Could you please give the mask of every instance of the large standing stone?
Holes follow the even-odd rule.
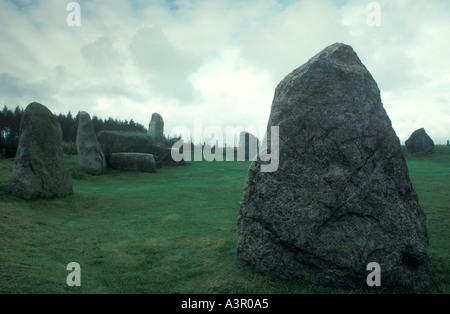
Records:
[[[409,153],[413,156],[419,156],[433,153],[434,147],[434,142],[426,132],[424,127],[413,132],[409,138],[405,141],[405,145]]]
[[[46,197],[65,196],[73,193],[72,177],[64,161],[64,156],[62,146],[62,134],[60,125],[55,117],[49,109],[42,105],[34,102],[28,105],[23,114],[20,126],[20,134],[18,147],[16,155],[15,164],[10,181],[10,192],[15,195],[25,199],[29,199],[39,197]]]
[[[106,169],[106,163],[104,154],[101,147],[97,140],[93,124],[90,117],[89,113],[83,111],[79,113],[78,120],[78,125],[76,142],[77,146],[78,155],[80,164],[83,170],[90,174],[95,175],[100,175],[105,173]]]
[[[305,64],[289,74],[276,88],[268,126],[279,126],[279,169],[274,172],[260,172],[261,160],[254,161],[249,168],[237,221],[238,242],[237,253],[240,260],[251,264],[261,271],[284,278],[304,278],[320,285],[347,288],[367,287],[367,264],[377,262],[381,268],[381,283],[383,287],[406,287],[418,289],[430,286],[434,280],[434,273],[427,253],[428,243],[425,215],[418,203],[417,195],[410,181],[407,167],[399,142],[381,102],[379,90],[375,81],[351,47],[343,44],[334,44],[324,49]]]
[[[148,134],[154,139],[156,143],[164,143],[164,121],[161,115],[157,113],[153,113],[152,116],[151,120],[149,124]]]

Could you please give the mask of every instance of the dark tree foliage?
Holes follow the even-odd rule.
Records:
[[[58,121],[60,124],[62,132],[62,140],[68,142],[76,141],[75,140],[76,136],[76,132],[74,135],[73,132],[73,127],[76,121],[74,119],[70,111],[69,111],[67,115],[66,116],[61,113],[57,116]]]
[[[20,126],[20,122],[23,114],[23,110],[18,105],[13,111],[4,106],[0,114],[0,150],[5,149],[8,155],[14,155],[17,148]]]
[[[0,113],[0,151],[5,148],[9,155],[14,155],[17,148],[20,128],[20,123],[24,109],[22,109],[18,106],[13,110],[8,109],[5,105]],[[108,119],[101,119],[94,115],[91,117],[96,134],[103,130],[107,130],[133,132],[139,132],[146,133],[147,131],[144,126],[136,122],[132,119],[129,121],[123,121],[109,117]],[[60,123],[62,132],[62,138],[64,142],[75,142],[78,125],[78,117],[80,112],[74,117],[70,111],[65,115],[63,114],[55,115]]]

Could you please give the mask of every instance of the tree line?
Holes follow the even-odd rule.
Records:
[[[24,110],[18,106],[13,110],[9,109],[6,104],[0,112],[0,152],[4,147],[8,152],[16,151],[18,145],[18,141],[20,130],[20,123]],[[124,120],[124,121],[110,117],[107,119],[101,119],[95,115],[91,117],[94,128],[96,134],[103,130],[114,131],[137,132],[147,133],[147,129],[141,124],[137,123],[132,119],[130,121]],[[63,114],[55,115],[61,126],[63,142],[74,143],[76,139],[77,130],[80,111],[74,117],[70,111],[65,115]]]

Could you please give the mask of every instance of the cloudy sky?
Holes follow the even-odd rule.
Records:
[[[153,112],[158,112],[164,117],[166,135],[175,127],[183,125],[193,129],[195,119],[201,119],[203,129],[210,125],[219,126],[225,134],[226,126],[266,126],[276,85],[289,73],[328,45],[339,42],[351,45],[379,85],[384,106],[402,143],[415,129],[424,127],[436,143],[446,143],[450,136],[450,0],[387,0],[373,1],[347,0],[79,0],[81,26],[69,26],[66,18],[75,23],[74,11],[67,11],[69,0],[0,0],[0,105],[25,107],[29,102],[38,101],[57,114],[84,110],[103,118],[133,119],[147,127]],[[379,25],[375,17],[379,7]]]

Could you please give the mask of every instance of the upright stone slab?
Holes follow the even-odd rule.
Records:
[[[420,156],[433,153],[434,147],[434,142],[426,132],[424,128],[419,129],[414,131],[409,138],[405,141],[405,145],[409,153],[413,156]]]
[[[153,113],[152,116],[151,120],[149,124],[148,134],[154,139],[156,143],[164,143],[164,121],[161,115],[157,113]]]
[[[62,134],[60,125],[55,117],[49,109],[38,103],[35,102],[28,105],[24,111],[21,121],[19,142],[15,161],[15,165],[11,176],[9,189],[11,193],[22,198],[27,199],[42,197],[52,197],[65,196],[73,193],[72,177],[64,161],[64,156],[62,146]]]
[[[86,172],[93,175],[103,175],[106,171],[106,163],[104,154],[100,145],[97,140],[93,124],[89,113],[82,111],[78,117],[78,125],[76,142],[79,160],[81,168]]]
[[[249,132],[245,131],[244,131],[240,133],[239,138],[238,156],[238,160],[252,160],[257,156],[259,148],[259,142],[258,138]]]
[[[238,242],[237,253],[239,259],[254,266],[260,271],[284,278],[304,278],[319,285],[353,289],[367,287],[368,263],[377,262],[381,269],[381,283],[383,287],[403,287],[418,289],[429,287],[434,281],[434,273],[427,253],[428,243],[425,215],[418,202],[418,198],[410,180],[406,163],[397,137],[382,104],[377,84],[351,47],[343,44],[334,44],[324,49],[305,64],[292,72],[277,85],[267,128],[279,125],[279,169],[274,172],[260,172],[261,160],[254,161],[249,168],[237,221]]]

